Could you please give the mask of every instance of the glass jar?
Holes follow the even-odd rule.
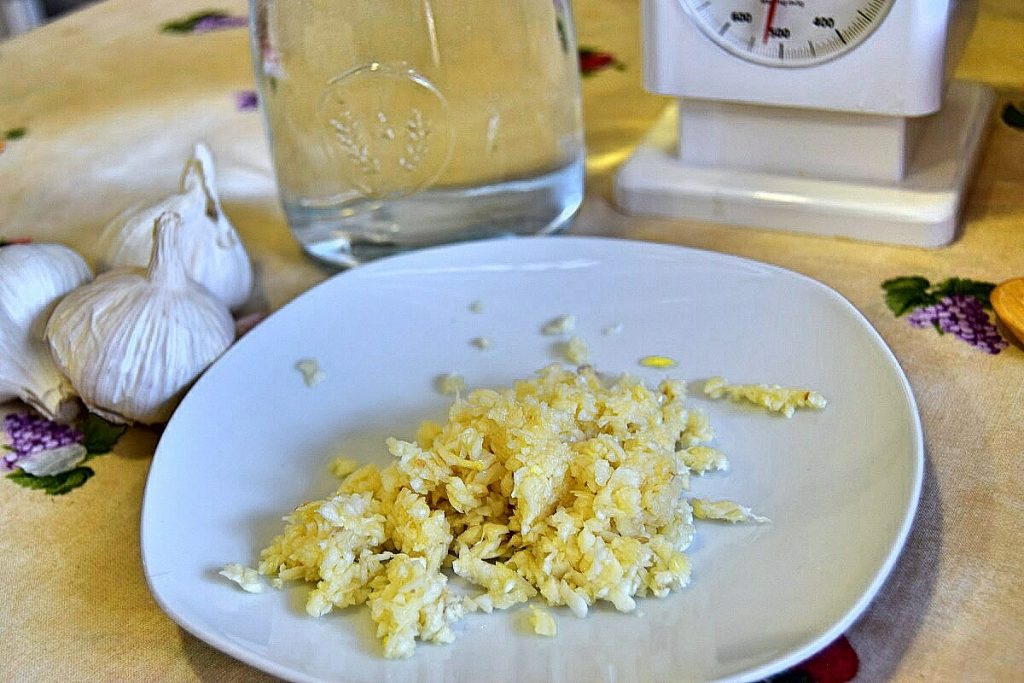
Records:
[[[309,255],[334,265],[348,266],[397,251],[449,242],[502,235],[551,233],[566,227],[582,203],[584,158],[578,62],[569,0],[250,0],[253,58],[282,204],[293,234]]]

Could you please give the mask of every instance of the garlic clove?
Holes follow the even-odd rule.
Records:
[[[215,295],[189,277],[180,256],[182,241],[188,237],[180,215],[167,212],[156,219],[153,252],[147,269],[126,268],[109,271],[65,297],[55,309],[46,328],[46,337],[58,366],[65,372],[87,406],[96,413],[116,422],[139,422],[147,424],[166,422],[190,385],[234,340],[234,325],[229,310]]]
[[[185,260],[190,277],[206,287],[233,310],[237,310],[245,304],[251,296],[253,287],[253,269],[249,256],[236,231],[223,210],[215,182],[215,169],[211,153],[204,144],[198,143],[190,164],[186,166],[181,183],[181,192],[203,197],[202,216],[206,220],[197,220],[189,225],[192,239],[187,241]]]
[[[159,216],[169,211],[184,216],[194,211],[194,198],[181,194],[174,194],[151,205],[136,205],[117,215],[104,229],[99,238],[99,256],[97,260],[97,271],[101,273],[118,267],[144,267],[148,264],[153,248],[152,227]]]
[[[70,291],[92,279],[92,273],[81,256],[65,246],[56,244],[25,244],[0,247],[0,403],[15,399],[20,399],[47,417],[60,421],[71,420],[78,412],[74,389],[54,363],[44,338],[45,325],[58,301]]]
[[[162,213],[173,212],[181,216],[184,227],[180,250],[189,276],[205,286],[231,309],[238,309],[250,298],[253,286],[253,269],[248,253],[222,208],[215,180],[215,167],[209,148],[198,142],[181,175],[179,192],[151,205],[133,207],[119,215],[103,230],[99,240],[100,270],[126,266],[145,267],[149,262],[153,246],[153,224]]]

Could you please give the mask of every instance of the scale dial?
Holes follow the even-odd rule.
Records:
[[[716,44],[734,55],[759,64],[778,67],[794,67],[809,66],[829,61],[854,49],[880,25],[896,0],[679,0],[703,33]]]

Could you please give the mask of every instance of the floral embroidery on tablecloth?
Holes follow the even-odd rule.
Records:
[[[255,90],[248,89],[235,92],[235,100],[236,108],[240,111],[248,111],[257,110],[259,103],[259,97]]]
[[[859,669],[859,658],[846,636],[840,636],[839,638],[807,660],[781,673],[767,679],[762,683],[847,683],[855,678]]]
[[[85,465],[90,459],[110,452],[127,427],[111,424],[91,413],[72,425],[60,424],[31,412],[16,412],[4,416],[0,442],[3,469],[9,472],[7,478],[20,486],[43,491],[50,495],[63,495],[82,485],[95,474],[93,469]],[[20,467],[18,463],[43,462],[50,456],[70,462],[65,470],[48,474],[32,475]],[[75,449],[80,450],[80,457],[68,460],[68,452]]]
[[[223,30],[248,27],[249,21],[247,16],[232,15],[222,10],[205,10],[187,16],[183,18],[166,22],[161,25],[161,32],[185,34],[203,34]],[[247,89],[236,91],[233,96],[236,107],[239,111],[252,111],[258,109],[259,99],[255,90]]]
[[[168,21],[161,25],[161,32],[199,34],[222,30],[247,27],[249,19],[245,16],[237,16],[221,10],[205,10],[177,20]]]
[[[1014,103],[1007,103],[1003,108],[1001,116],[1003,122],[1010,127],[1020,130],[1024,130],[1024,109],[1018,106]]]
[[[0,134],[0,155],[6,150],[8,142],[18,140],[24,137],[27,133],[27,129],[23,127],[10,128]]]
[[[616,58],[615,54],[605,51],[601,51],[591,47],[581,46],[578,50],[579,67],[582,76],[587,77],[610,68],[616,70],[621,71],[626,68],[625,64]]]
[[[941,334],[950,334],[977,349],[989,354],[998,354],[1009,345],[1001,335],[990,316],[991,307],[990,296],[995,284],[960,278],[950,278],[933,285],[929,280],[921,276],[905,276],[889,279],[882,283],[885,301],[892,312],[898,317],[908,314],[907,320],[910,325],[922,329],[931,327]]]

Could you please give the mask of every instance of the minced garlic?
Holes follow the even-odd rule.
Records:
[[[333,476],[339,479],[343,479],[354,471],[359,468],[359,463],[352,459],[339,456],[333,459],[330,463],[328,467]]]
[[[446,424],[423,423],[414,441],[386,440],[393,461],[384,468],[369,463],[350,473],[332,497],[304,504],[286,517],[286,529],[261,553],[261,574],[313,583],[305,608],[313,617],[353,605],[367,604],[386,657],[410,657],[417,641],[451,642],[454,624],[470,611],[489,612],[537,599],[584,617],[593,603],[604,600],[625,613],[636,609],[636,597],[662,597],[689,584],[691,566],[684,552],[694,536],[693,509],[685,496],[691,472],[728,468],[725,455],[704,445],[714,436],[705,414],[685,407],[685,384],[667,379],[653,390],[627,375],[607,384],[589,366],[573,371],[552,364],[536,377],[499,390],[477,390],[453,402]],[[537,609],[530,617],[535,632],[553,636],[556,630],[552,616]],[[448,588],[449,571],[481,589],[474,595],[461,597]]]
[[[530,605],[529,621],[533,631],[535,634],[550,637],[554,637],[557,633],[557,625],[551,613],[547,610]]]
[[[754,522],[763,523],[771,521],[767,518],[754,514],[750,508],[738,504],[734,502],[725,500],[715,501],[694,498],[690,500],[694,518],[702,520],[717,520],[735,523],[744,522]]]
[[[555,336],[569,333],[575,329],[576,319],[575,315],[562,315],[553,319],[544,325],[541,330],[542,334],[550,336]]]
[[[492,340],[490,338],[483,336],[479,336],[481,337],[476,337],[471,340],[471,344],[475,347],[480,350],[487,350],[491,348],[493,344]]]
[[[259,574],[255,569],[245,567],[237,563],[229,563],[218,573],[228,579],[236,583],[244,590],[251,593],[263,593],[264,586],[260,579]]]
[[[580,337],[573,335],[564,345],[562,350],[566,359],[571,363],[579,365],[587,362],[589,358],[589,349],[586,343]]]
[[[312,358],[304,358],[296,362],[295,369],[300,372],[307,387],[314,387],[324,380],[326,374],[320,368],[317,360]]]
[[[450,394],[454,395],[464,391],[466,385],[463,377],[457,373],[448,373],[438,377],[436,381],[436,386],[439,392],[443,394]]]
[[[805,408],[822,409],[827,406],[827,401],[820,393],[805,389],[783,387],[778,385],[757,384],[731,385],[722,377],[712,377],[705,382],[704,393],[711,398],[716,399],[726,396],[735,401],[745,400],[753,404],[761,406],[773,412],[778,412],[788,418],[792,416],[796,408]]]

